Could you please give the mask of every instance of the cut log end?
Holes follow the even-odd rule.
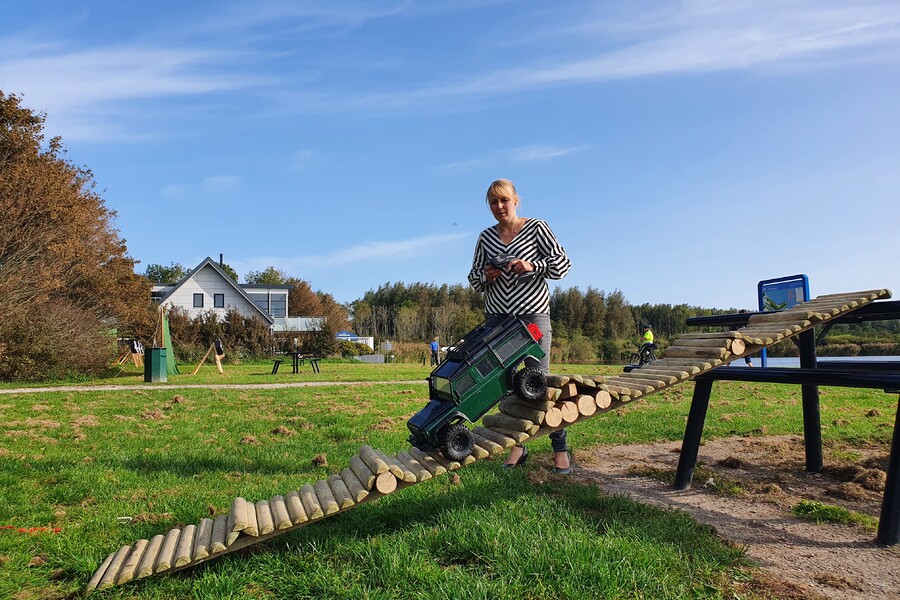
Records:
[[[380,474],[376,477],[375,486],[377,491],[383,494],[389,494],[393,492],[397,489],[398,481],[395,475],[389,471]]]

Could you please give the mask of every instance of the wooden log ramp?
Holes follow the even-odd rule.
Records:
[[[847,313],[876,300],[891,297],[889,289],[856,292],[824,295],[785,311],[751,316],[747,327],[732,332],[683,334],[666,349],[666,357],[643,367],[611,377],[557,373],[547,377],[548,391],[544,399],[534,402],[512,397],[499,402],[497,413],[487,415],[473,430],[476,451],[462,462],[448,460],[436,450],[425,452],[413,447],[394,455],[363,445],[347,467],[322,479],[268,499],[253,501],[235,497],[227,513],[121,547],[106,556],[84,588],[85,594],[161,573],[176,572],[316,522],[489,457],[534,437],[539,437],[607,411],[638,398],[671,387],[748,354]]]

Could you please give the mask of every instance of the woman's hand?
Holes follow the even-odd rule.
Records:
[[[489,264],[485,266],[484,272],[487,282],[492,283],[501,275],[502,271]]]
[[[514,275],[520,275],[534,271],[534,267],[531,262],[521,259],[517,259],[510,262],[503,270],[496,268],[489,264],[485,266],[485,270],[484,271],[487,282],[492,284],[501,275],[504,270]]]
[[[517,259],[509,263],[508,267],[511,272],[515,274],[520,275],[525,273],[534,271],[534,267],[532,263],[528,261],[521,259]]]

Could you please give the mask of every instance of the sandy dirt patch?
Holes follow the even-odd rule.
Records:
[[[659,478],[676,472],[680,442],[604,447],[577,453],[573,479],[598,486],[609,493],[627,495],[639,501],[685,511],[697,521],[712,526],[724,539],[746,549],[747,556],[763,570],[754,585],[765,595],[782,598],[900,599],[900,548],[886,548],[875,543],[875,532],[851,525],[817,524],[794,517],[789,510],[801,500],[814,500],[878,518],[888,454],[884,448],[854,448],[827,464],[822,473],[806,473],[802,437],[783,436],[759,438],[728,438],[709,441],[702,445],[691,490],[677,491]]]

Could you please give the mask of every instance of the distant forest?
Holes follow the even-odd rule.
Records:
[[[637,348],[643,322],[651,325],[662,348],[682,333],[699,329],[686,327],[686,318],[738,312],[736,308],[709,308],[684,304],[630,304],[620,290],[608,292],[590,287],[585,290],[576,287],[567,289],[557,288],[551,294],[551,315],[554,347],[550,359],[557,362],[619,361]],[[446,345],[459,339],[483,320],[483,301],[481,295],[468,286],[397,282],[384,284],[349,305],[354,330],[358,335],[375,337],[377,345],[388,340],[395,344],[422,343],[436,336]],[[827,338],[833,352],[845,355],[882,353],[900,342],[900,322],[874,322],[859,326],[836,326]],[[773,350],[772,355],[789,355],[794,353],[793,344],[787,344]],[[823,355],[830,352],[823,347]]]

